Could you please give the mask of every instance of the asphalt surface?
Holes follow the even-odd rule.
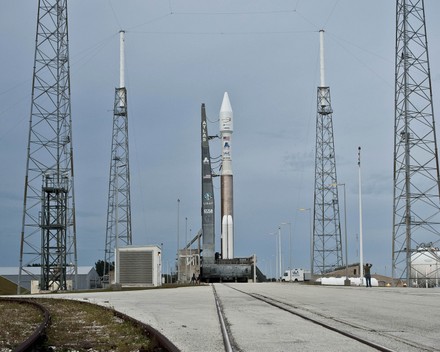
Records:
[[[232,337],[234,351],[247,351],[251,352],[266,351],[374,351],[370,347],[253,298],[238,290],[270,297],[290,305],[305,315],[320,319],[337,327],[342,326],[346,331],[395,351],[440,351],[440,289],[390,288],[376,287],[372,288],[306,285],[287,283],[214,284]],[[52,297],[79,299],[113,308],[152,326],[161,332],[182,351],[225,351],[216,309],[212,285],[202,285],[169,289],[159,289],[132,291],[98,292],[71,294],[57,294]]]

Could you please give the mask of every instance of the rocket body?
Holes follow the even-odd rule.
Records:
[[[220,121],[220,132],[222,147],[222,161],[221,184],[221,217],[222,221],[221,226],[221,241],[222,259],[230,259],[234,258],[234,237],[233,214],[233,184],[232,161],[231,153],[233,126],[233,114],[227,91],[226,93],[225,91],[221,107],[219,119]]]
[[[205,104],[202,104],[201,113],[201,166],[202,192],[201,196],[202,210],[202,226],[203,242],[202,246],[203,254],[203,264],[213,264],[215,260],[215,209],[214,194],[211,163],[207,122]]]

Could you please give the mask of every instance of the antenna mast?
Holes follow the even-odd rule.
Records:
[[[115,251],[121,243],[125,245],[132,245],[131,212],[130,189],[129,154],[128,128],[127,97],[125,85],[125,33],[122,29],[120,32],[120,87],[115,89],[113,124],[109,186],[108,197],[107,223],[105,248],[104,275],[108,275],[109,270],[108,265],[113,265],[115,256]]]
[[[76,288],[77,263],[73,165],[72,130],[70,92],[70,78],[68,40],[67,0],[39,0],[38,9],[30,120],[27,154],[20,252],[20,264],[17,293],[21,293],[21,287],[24,283],[23,276],[26,275],[39,282],[39,290],[67,290],[70,286],[67,281],[73,280]],[[41,267],[39,277],[32,272],[31,267]]]
[[[324,67],[324,31],[320,29],[320,85],[317,90],[317,115],[316,126],[315,171],[314,208],[313,237],[313,257],[311,270],[312,274],[324,274],[342,265],[342,256],[341,233],[336,167],[332,117],[332,112],[329,87],[325,86]]]
[[[433,285],[440,272],[439,248],[440,244],[439,165],[434,119],[424,5],[424,0],[398,0],[396,7],[395,108],[394,149],[394,193],[393,216],[392,275],[396,282],[402,281],[408,285],[422,286],[427,287]]]

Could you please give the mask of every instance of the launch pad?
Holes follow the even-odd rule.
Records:
[[[203,281],[208,282],[257,282],[256,256],[253,256],[248,258],[221,259],[217,259],[214,264],[203,264],[201,268],[201,276]]]
[[[256,256],[242,258],[224,259],[220,258],[220,254],[216,253],[211,257],[209,251],[205,252],[209,255],[203,256],[203,251],[201,247],[202,231],[200,230],[193,239],[190,240],[178,253],[178,274],[177,281],[181,283],[192,283],[194,277],[202,282],[208,283],[217,282],[247,282],[266,281],[266,277],[257,267]],[[192,247],[196,243],[196,248]]]

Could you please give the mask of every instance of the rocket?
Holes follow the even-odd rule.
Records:
[[[234,239],[233,234],[234,230],[233,223],[233,179],[232,166],[231,147],[233,128],[233,113],[230,102],[229,97],[227,92],[225,92],[220,110],[219,118],[220,124],[220,135],[222,146],[222,160],[221,183],[221,217],[222,221],[221,226],[221,251],[223,259],[233,259]]]

